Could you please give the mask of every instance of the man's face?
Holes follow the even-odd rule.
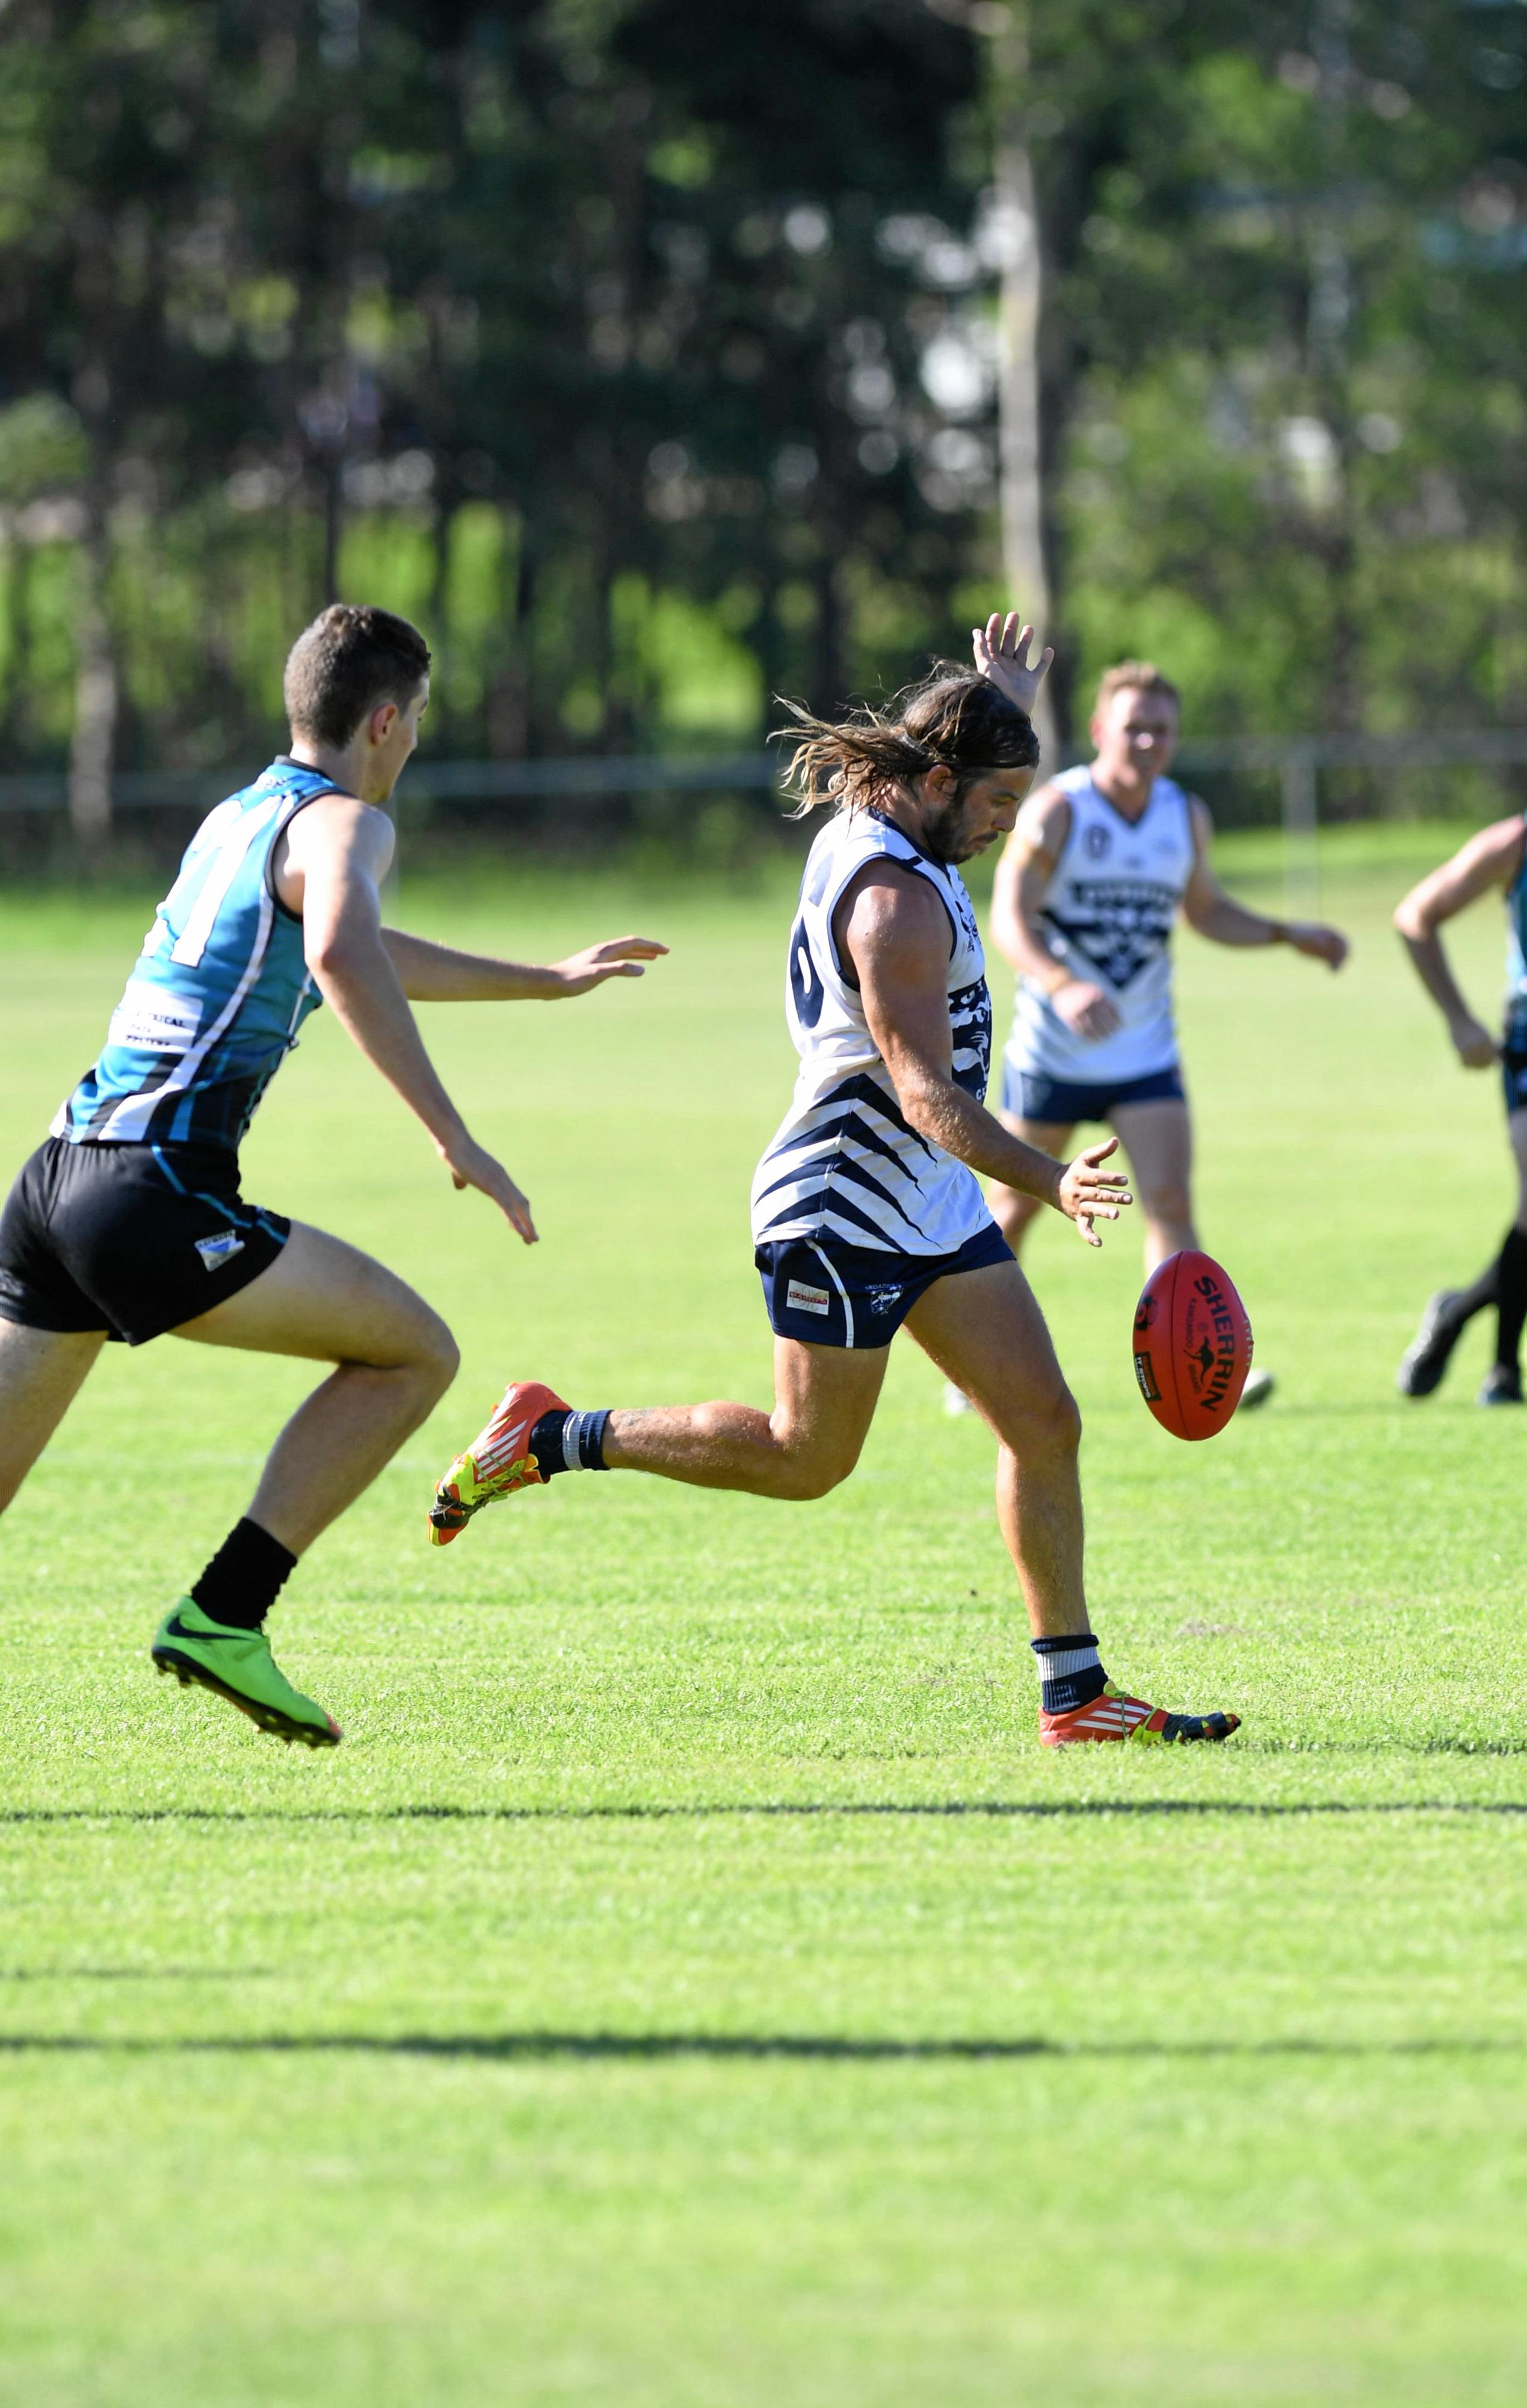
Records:
[[[1109,695],[1092,720],[1091,732],[1099,768],[1135,778],[1163,775],[1175,755],[1179,733],[1177,707],[1167,695],[1123,687]]]
[[[921,781],[925,814],[919,837],[923,848],[937,860],[952,864],[967,861],[1003,840],[1012,830],[1020,808],[1036,775],[1033,767],[991,770],[970,783],[960,796],[956,775],[943,768],[929,772]]]
[[[419,742],[420,723],[429,700],[429,681],[427,676],[406,708],[385,703],[373,712],[368,723],[368,783],[373,791],[362,799],[383,802],[390,798],[403,769]]]

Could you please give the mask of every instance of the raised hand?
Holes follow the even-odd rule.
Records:
[[[562,997],[580,995],[611,978],[638,978],[644,975],[644,964],[666,954],[669,949],[660,942],[636,937],[628,937],[597,943],[552,967],[551,974],[559,981],[558,993]]]
[[[1294,922],[1287,924],[1287,941],[1293,950],[1308,956],[1325,961],[1334,971],[1341,968],[1349,952],[1349,941],[1341,931],[1324,924]]]
[[[464,1131],[459,1138],[448,1142],[436,1139],[437,1149],[458,1192],[472,1187],[488,1197],[500,1210],[527,1245],[539,1241],[527,1199],[501,1165]]]
[[[1006,615],[994,612],[983,627],[973,629],[973,652],[977,669],[992,682],[1006,698],[1027,715],[1031,714],[1042,681],[1054,658],[1053,649],[1046,647],[1035,663],[1029,663],[1029,647],[1035,638],[1033,625],[1020,623],[1020,614],[1012,610]]]
[[[1118,1139],[1112,1137],[1082,1150],[1063,1171],[1056,1195],[1057,1207],[1076,1223],[1085,1242],[1096,1248],[1103,1242],[1092,1227],[1094,1219],[1118,1220],[1120,1207],[1134,1203],[1124,1175],[1106,1172],[1098,1167],[1117,1150]]]

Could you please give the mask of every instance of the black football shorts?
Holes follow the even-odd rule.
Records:
[[[236,1156],[216,1148],[79,1142],[50,1138],[24,1165],[0,1214],[0,1319],[55,1333],[102,1331],[131,1345],[140,1344],[208,1311],[250,1283],[274,1262],[290,1235],[290,1221],[240,1199]]]

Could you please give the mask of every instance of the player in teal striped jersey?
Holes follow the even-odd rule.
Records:
[[[428,695],[429,651],[415,628],[384,611],[335,605],[298,638],[285,670],[293,748],[202,824],[148,936],[96,1062],[58,1112],[49,1140],[21,1169],[0,1218],[0,1508],[13,1496],[109,1339],[137,1344],[166,1332],[208,1344],[310,1358],[335,1368],[280,1434],[245,1518],[161,1625],[151,1651],[158,1669],[219,1692],[274,1735],[322,1747],[339,1739],[338,1725],[277,1669],[262,1626],[280,1586],[306,1548],[372,1481],[448,1386],[457,1365],[451,1334],[428,1305],[381,1265],[336,1239],[247,1202],[239,1192],[238,1146],[266,1084],[321,1000],[425,1126],[456,1187],[484,1193],[527,1243],[535,1239],[528,1202],[502,1166],[473,1140],[430,1064],[408,1000],[555,999],[640,970],[665,948],[641,939],[618,939],[547,969],[471,956],[381,926],[378,891],[394,845],[385,805],[414,747]],[[183,1515],[187,1497],[168,1466],[164,1488]]]
[[[1428,1302],[1417,1338],[1403,1357],[1396,1379],[1402,1393],[1420,1398],[1435,1391],[1462,1332],[1474,1314],[1492,1304],[1497,1313],[1496,1357],[1477,1398],[1485,1407],[1522,1402],[1520,1348],[1527,1310],[1527,818],[1519,813],[1481,830],[1411,891],[1397,908],[1393,919],[1426,989],[1441,1011],[1462,1066],[1477,1070],[1500,1063],[1518,1189],[1517,1211],[1496,1257],[1468,1289],[1437,1291]],[[1505,888],[1507,910],[1506,1001],[1504,1029],[1499,1039],[1471,1011],[1452,974],[1438,931],[1482,894]]]

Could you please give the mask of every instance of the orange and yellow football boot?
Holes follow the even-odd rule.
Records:
[[[1047,1747],[1077,1742],[1116,1742],[1158,1743],[1225,1741],[1240,1725],[1238,1714],[1217,1712],[1206,1715],[1174,1714],[1124,1693],[1110,1681],[1100,1695],[1085,1704],[1063,1713],[1040,1712],[1040,1742]]]
[[[480,1509],[532,1486],[546,1484],[529,1442],[535,1423],[548,1412],[569,1410],[563,1399],[544,1384],[511,1383],[498,1407],[467,1450],[455,1458],[438,1484],[429,1516],[430,1543],[448,1545]]]

